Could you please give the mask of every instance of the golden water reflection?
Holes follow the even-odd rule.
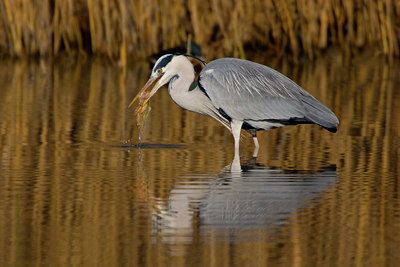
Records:
[[[54,61],[26,62],[0,61],[0,258],[2,265],[155,266],[197,265],[208,266],[318,265],[394,265],[399,262],[398,245],[400,241],[399,160],[399,141],[400,83],[398,61],[390,65],[380,59],[365,55],[352,59],[331,54],[312,62],[295,67],[286,62],[259,60],[283,72],[304,87],[334,111],[340,120],[339,133],[333,134],[311,125],[289,127],[259,134],[261,148],[256,163],[247,164],[246,172],[234,174],[225,171],[233,159],[233,139],[228,131],[210,118],[182,110],[172,102],[165,89],[150,101],[152,109],[143,132],[143,142],[149,144],[171,144],[171,147],[137,149],[129,146],[129,140],[137,140],[137,128],[133,112],[126,109],[128,102],[146,80],[149,72],[147,63],[133,63],[126,70],[98,59],[71,60],[64,57]],[[252,139],[248,137],[241,143],[241,160],[244,165],[252,160]],[[281,213],[274,194],[290,200]],[[243,214],[242,203],[247,205],[247,214]]]

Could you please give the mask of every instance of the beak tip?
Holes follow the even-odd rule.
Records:
[[[145,85],[130,103],[128,106],[128,110],[133,105],[136,100],[142,98],[147,88],[149,88],[155,81],[155,87],[157,87],[158,83],[159,78],[150,78]],[[154,88],[153,89],[149,94],[148,97],[144,97],[147,98],[143,103],[139,103],[139,105],[136,109],[136,114],[141,113],[143,108],[143,107],[155,92],[153,92]],[[155,91],[157,91],[156,89]]]

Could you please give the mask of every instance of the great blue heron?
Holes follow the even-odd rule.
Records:
[[[336,132],[339,121],[333,112],[294,82],[282,74],[266,66],[246,60],[231,58],[223,58],[212,61],[207,64],[199,58],[188,55],[167,54],[157,60],[147,83],[129,105],[130,107],[138,98],[142,98],[142,102],[138,108],[138,112],[161,87],[169,82],[168,90],[171,97],[178,105],[185,109],[209,116],[215,119],[231,131],[234,137],[235,151],[239,149],[240,132],[242,128],[252,134],[256,150],[258,150],[259,145],[256,135],[257,130],[267,130],[288,125],[305,124],[317,124],[331,132]],[[149,93],[145,91],[155,83]]]

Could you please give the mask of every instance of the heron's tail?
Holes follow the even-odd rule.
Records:
[[[301,99],[306,109],[306,118],[319,125],[329,131],[334,133],[337,132],[337,128],[339,123],[339,121],[335,114],[327,107],[313,97],[308,96]]]

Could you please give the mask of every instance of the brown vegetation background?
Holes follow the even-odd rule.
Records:
[[[181,45],[190,38],[200,44],[205,54],[210,58],[220,54],[244,57],[246,52],[257,48],[278,55],[289,54],[296,58],[301,54],[313,59],[316,54],[331,46],[335,46],[350,53],[367,46],[375,47],[378,51],[390,57],[399,55],[400,19],[400,1],[390,0],[285,0],[281,1],[263,0],[211,0],[207,1],[185,0],[167,1],[163,0],[0,0],[0,54],[21,57],[32,55],[55,55],[62,51],[105,55],[113,59],[134,56],[144,57],[161,50]]]

